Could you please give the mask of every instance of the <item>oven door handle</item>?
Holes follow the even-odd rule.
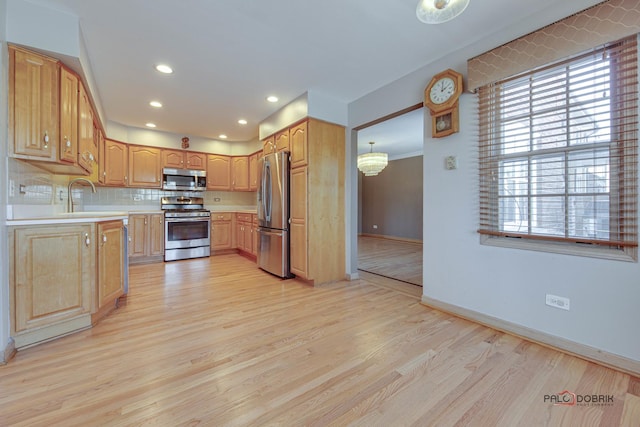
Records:
[[[186,217],[180,218],[176,217],[172,217],[170,218],[165,218],[166,223],[167,222],[193,222],[206,221],[210,221],[210,217]]]

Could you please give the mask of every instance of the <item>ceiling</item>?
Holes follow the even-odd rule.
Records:
[[[415,15],[417,0],[324,0],[315,2],[294,0],[118,0],[27,0],[78,16],[105,119],[128,126],[144,128],[146,122],[154,122],[161,131],[214,139],[225,133],[230,141],[249,141],[258,137],[258,123],[309,89],[345,103],[349,103],[456,50],[520,22],[518,29],[525,33],[599,2],[595,0],[574,0],[560,3],[555,0],[473,0],[461,16],[445,24],[425,25]],[[369,151],[367,141],[391,138],[389,129],[379,124],[360,139],[359,152]],[[161,75],[153,69],[157,63],[167,63],[176,71],[171,75]],[[152,100],[162,101],[164,107],[156,110],[147,104]],[[272,105],[264,99],[273,93],[280,101]],[[408,122],[395,127],[395,134],[411,127]],[[240,118],[247,120],[247,125],[237,124]],[[371,134],[377,128],[384,136]],[[421,127],[417,139],[422,140]],[[395,141],[406,139],[396,136]]]

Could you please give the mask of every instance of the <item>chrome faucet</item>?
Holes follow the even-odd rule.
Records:
[[[94,193],[96,193],[96,189],[94,184],[89,180],[85,178],[79,177],[80,178],[75,178],[70,181],[68,185],[68,199],[67,212],[71,213],[74,212],[74,205],[72,195],[72,185],[77,182],[83,182],[87,183],[91,186],[93,194]]]

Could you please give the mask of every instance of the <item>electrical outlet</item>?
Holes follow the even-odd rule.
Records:
[[[214,200],[214,202],[220,202],[221,200],[221,198],[217,197],[215,197]]]
[[[447,156],[445,159],[445,169],[449,170],[453,170],[458,168],[458,164],[456,156]]]
[[[377,229],[378,227],[378,225],[374,225],[376,224],[372,225],[373,230],[374,229]]]
[[[546,305],[557,308],[569,311],[570,309],[570,299],[568,298],[558,296],[550,294],[546,294]]]

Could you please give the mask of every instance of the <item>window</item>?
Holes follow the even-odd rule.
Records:
[[[479,154],[480,180],[480,232],[485,243],[505,245],[505,241],[527,241],[529,246],[535,249],[536,242],[555,243],[542,248],[564,252],[564,248],[573,253],[580,246],[580,252],[589,255],[589,248],[597,248],[594,253],[622,252],[632,259],[637,259],[637,199],[638,177],[637,148],[638,97],[636,36],[634,36],[556,64],[552,64],[479,88],[480,139]]]

